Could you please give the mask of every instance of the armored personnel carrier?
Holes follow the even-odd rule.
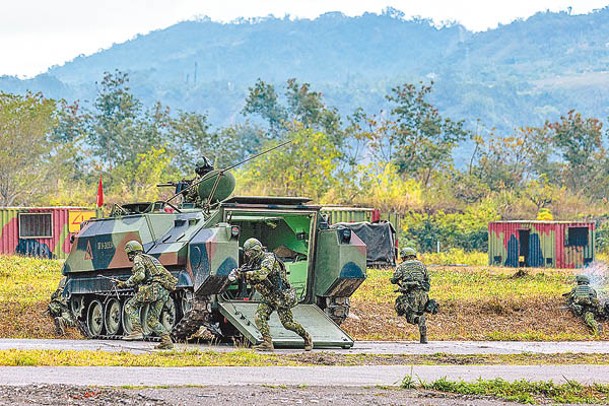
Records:
[[[230,283],[227,278],[231,270],[242,265],[240,247],[249,237],[255,237],[285,262],[291,285],[295,288],[300,303],[293,309],[295,318],[312,334],[316,347],[337,346],[347,348],[353,345],[353,340],[338,327],[349,313],[349,298],[366,278],[366,246],[350,229],[330,229],[318,206],[310,204],[310,199],[295,197],[230,197],[236,183],[230,172],[215,170],[205,175],[197,187],[201,201],[215,203],[193,208],[186,204],[174,205],[168,201],[162,201],[116,205],[109,217],[88,220],[73,241],[71,251],[63,266],[62,272],[67,278],[64,294],[74,315],[80,320],[90,338],[120,338],[131,331],[131,326],[123,310],[126,300],[134,294],[133,289],[116,289],[113,279],[127,279],[130,275],[131,265],[124,250],[125,243],[133,239],[141,241],[146,253],[154,256],[179,279],[178,286],[161,313],[161,322],[171,329],[175,340],[186,340],[203,326],[221,340],[239,339],[256,344],[261,343],[261,336],[253,323],[259,295],[245,282]],[[283,329],[275,313],[270,321],[275,346],[302,347],[302,340],[294,333]],[[147,310],[144,306],[141,316],[145,320]]]

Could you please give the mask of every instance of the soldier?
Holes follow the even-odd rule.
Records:
[[[252,287],[261,294],[262,300],[256,311],[255,323],[262,336],[263,342],[254,348],[260,351],[274,351],[272,339],[269,328],[268,321],[273,311],[277,311],[280,320],[284,328],[295,332],[304,339],[304,349],[309,352],[313,347],[312,338],[299,322],[294,321],[291,309],[297,302],[295,291],[290,285],[287,276],[285,265],[272,253],[266,252],[260,242],[253,237],[244,242],[243,246],[247,269],[231,273],[229,279],[233,281],[241,277],[250,283]]]
[[[401,292],[401,295],[396,299],[395,306],[398,316],[404,315],[408,323],[418,325],[420,334],[420,343],[427,344],[427,331],[425,313],[427,311],[433,313],[437,312],[437,305],[434,300],[430,310],[428,294],[430,287],[429,277],[425,265],[416,259],[416,251],[412,248],[406,247],[401,252],[402,263],[398,265],[391,280],[391,284],[397,284],[399,288],[396,292]]]
[[[568,305],[574,314],[580,317],[582,317],[588,327],[590,328],[594,335],[599,335],[602,331],[602,325],[596,321],[595,316],[603,316],[604,312],[603,306],[599,302],[598,296],[596,290],[589,285],[590,281],[589,277],[586,275],[577,275],[576,278],[577,286],[567,293],[562,296],[567,296]]]
[[[196,177],[189,183],[192,187],[187,190],[184,196],[184,200],[187,202],[194,203],[196,207],[200,207],[202,202],[198,193],[198,187],[195,185],[200,182],[203,177],[214,169],[213,165],[209,161],[204,155],[202,158],[198,160],[196,164],[195,169]]]
[[[122,340],[143,340],[143,332],[139,315],[144,304],[149,304],[148,316],[146,322],[149,328],[155,333],[161,337],[161,342],[154,348],[159,349],[173,349],[173,344],[169,332],[159,320],[164,305],[170,299],[169,294],[176,288],[177,280],[156,258],[143,253],[143,248],[140,242],[133,240],[126,243],[125,250],[129,259],[133,263],[132,274],[128,280],[117,282],[117,288],[137,287],[136,294],[125,303],[125,311],[133,327],[132,332]]]
[[[52,293],[50,302],[48,306],[48,312],[54,319],[55,329],[57,335],[64,335],[67,327],[75,325],[74,319],[68,306],[67,299],[62,295],[67,281],[67,279],[64,275],[61,279],[57,289]]]

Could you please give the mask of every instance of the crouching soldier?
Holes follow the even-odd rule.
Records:
[[[51,296],[51,299],[47,309],[49,314],[53,317],[55,326],[56,335],[65,335],[66,329],[67,327],[71,327],[76,325],[74,318],[68,306],[67,299],[62,295],[67,281],[67,279],[64,275],[60,281],[58,287]]]
[[[177,279],[154,257],[143,253],[143,246],[137,241],[133,240],[126,243],[125,250],[129,259],[133,263],[132,274],[128,280],[117,282],[117,288],[137,287],[137,293],[125,303],[125,311],[128,316],[132,326],[132,332],[122,339],[130,341],[143,339],[143,332],[140,320],[140,312],[144,304],[149,304],[148,316],[145,322],[152,331],[161,337],[161,342],[154,348],[159,349],[173,349],[170,333],[160,321],[160,316],[164,305],[170,298],[170,292],[176,289]]]
[[[594,335],[598,335],[602,333],[602,325],[594,318],[597,316],[604,317],[604,308],[599,302],[598,296],[596,290],[590,286],[590,278],[586,275],[577,275],[576,278],[577,286],[567,293],[563,294],[563,296],[567,297],[568,306],[575,315],[583,319]]]
[[[428,294],[430,287],[430,283],[428,273],[424,264],[420,261],[416,259],[416,251],[412,248],[404,248],[401,252],[402,263],[398,265],[390,282],[399,286],[397,291],[402,294],[396,299],[395,308],[398,316],[405,316],[408,323],[418,325],[420,336],[420,343],[427,344],[427,330],[425,314],[426,312],[434,314],[438,312],[438,304],[433,300],[429,299]]]

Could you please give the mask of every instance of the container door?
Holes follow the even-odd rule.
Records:
[[[353,346],[353,339],[338,327],[318,306],[311,304],[300,304],[292,309],[294,320],[299,322],[311,334],[316,348],[325,347],[336,347],[349,348]],[[253,344],[261,344],[262,338],[254,323],[255,314],[258,304],[254,302],[247,303],[241,302],[223,302],[219,304],[221,314]],[[303,339],[293,332],[283,328],[275,311],[269,321],[270,331],[273,338],[273,344],[278,347],[303,348]]]
[[[519,236],[519,267],[529,266],[530,240],[530,229],[524,230],[518,230]]]

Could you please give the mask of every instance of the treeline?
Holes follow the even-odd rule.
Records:
[[[486,250],[487,222],[502,219],[603,219],[607,211],[609,156],[606,148],[608,135],[601,120],[568,110],[559,120],[536,127],[515,128],[510,134],[489,133],[483,137],[466,129],[462,120],[443,116],[430,101],[434,82],[397,85],[386,96],[386,106],[378,112],[358,109],[346,117],[325,103],[323,95],[310,85],[291,78],[280,88],[259,79],[250,87],[241,112],[232,125],[216,129],[205,114],[173,110],[159,102],[147,108],[130,90],[128,74],[118,71],[103,75],[96,98],[88,105],[45,98],[42,94],[14,95],[0,92],[0,206],[94,205],[98,179],[102,175],[106,205],[128,201],[149,201],[165,197],[172,192],[155,187],[159,183],[194,177],[193,165],[202,154],[211,159],[217,168],[227,167],[257,152],[289,139],[292,143],[234,169],[238,182],[236,193],[245,195],[310,196],[316,203],[373,206],[387,213],[398,213],[403,219],[402,240],[409,241],[425,251],[434,250],[438,240],[443,248],[452,247],[468,250]],[[466,141],[476,146],[466,162],[455,165],[452,152]],[[597,239],[602,249],[607,245],[602,224]]]

